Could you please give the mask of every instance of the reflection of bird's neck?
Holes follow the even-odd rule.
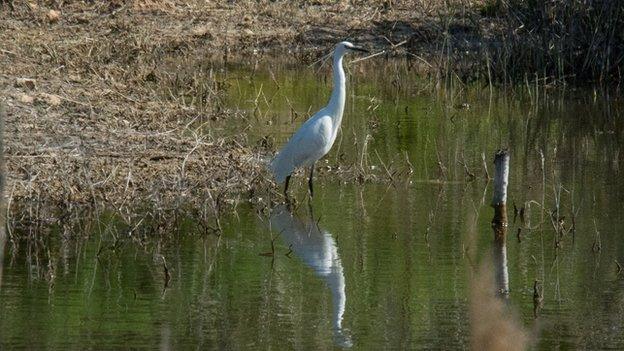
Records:
[[[332,273],[324,278],[332,294],[333,310],[333,324],[335,329],[342,329],[342,322],[346,304],[345,280],[342,266],[338,258],[338,261],[334,267],[332,267]]]
[[[340,125],[346,100],[346,79],[342,63],[343,53],[335,51],[333,61],[333,85],[334,83],[332,94],[328,105],[326,105],[333,120],[334,130]]]

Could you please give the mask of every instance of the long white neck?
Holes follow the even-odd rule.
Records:
[[[333,119],[335,129],[340,125],[344,109],[346,98],[346,79],[342,64],[343,53],[334,52],[333,61],[333,89],[331,97],[327,106],[328,111]]]

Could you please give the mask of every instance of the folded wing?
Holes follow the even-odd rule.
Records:
[[[314,116],[304,123],[272,161],[270,167],[278,183],[284,182],[287,176],[293,173],[296,168],[301,167],[310,166],[328,152],[331,147],[331,137],[333,134],[331,117],[321,114]]]

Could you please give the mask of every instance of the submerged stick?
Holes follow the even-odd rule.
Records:
[[[489,182],[491,178],[487,167],[485,152],[482,152],[482,159],[484,171],[484,174],[487,182]]]
[[[163,261],[164,279],[164,284],[163,289],[166,289],[169,285],[169,284],[171,277],[169,270],[166,263],[165,257],[163,255]]]

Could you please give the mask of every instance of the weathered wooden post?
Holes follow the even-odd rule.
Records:
[[[494,183],[494,191],[492,205],[495,210],[495,215],[492,224],[507,228],[507,216],[506,209],[507,191],[509,171],[509,153],[505,150],[498,150],[495,155],[494,162],[495,168]]]
[[[494,162],[495,167],[494,180],[494,191],[492,203],[494,210],[494,217],[492,221],[492,226],[494,234],[494,239],[493,256],[495,267],[495,277],[498,293],[502,296],[507,298],[509,294],[509,281],[507,264],[506,243],[506,238],[508,223],[506,207],[508,179],[509,175],[509,153],[505,150],[498,150],[495,155]]]

